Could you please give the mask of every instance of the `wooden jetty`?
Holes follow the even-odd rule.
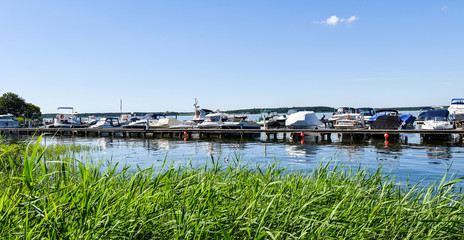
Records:
[[[114,128],[103,129],[91,128],[0,128],[0,134],[33,135],[45,134],[47,135],[84,137],[93,136],[109,136],[114,137],[119,136],[123,137],[164,138],[185,138],[189,139],[193,137],[198,138],[219,138],[230,137],[249,138],[258,137],[265,133],[266,139],[278,139],[278,136],[283,139],[289,138],[296,140],[300,140],[305,134],[320,137],[320,140],[330,140],[331,134],[339,134],[350,137],[354,140],[360,136],[377,136],[382,137],[386,135],[393,137],[398,136],[401,134],[420,134],[422,138],[432,139],[435,137],[449,136],[453,134],[459,138],[459,142],[462,142],[464,135],[464,129],[462,128],[451,130],[418,130],[414,129],[394,130],[346,129],[152,129]]]

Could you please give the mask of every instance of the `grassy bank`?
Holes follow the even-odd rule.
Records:
[[[463,218],[463,194],[453,186],[459,181],[441,181],[424,188],[396,186],[391,178],[380,171],[370,172],[359,169],[355,173],[340,166],[321,165],[310,173],[286,172],[275,164],[262,167],[244,166],[234,159],[226,167],[213,160],[206,166],[199,168],[190,167],[178,168],[171,164],[131,172],[126,168],[116,172],[116,166],[106,168],[77,161],[69,154],[55,153],[40,146],[40,139],[35,146],[19,146],[20,151],[10,151],[11,146],[1,145],[1,159],[0,238],[15,238],[38,239],[46,238],[75,239],[121,238],[134,239],[293,239],[336,239],[344,238],[361,239],[455,239],[464,237]]]

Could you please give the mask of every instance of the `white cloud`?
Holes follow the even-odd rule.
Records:
[[[326,24],[331,25],[336,25],[338,23],[339,19],[337,16],[334,15],[330,17],[326,20]]]
[[[346,22],[350,23],[359,19],[359,18],[355,16],[352,16],[346,20],[348,21]]]
[[[448,8],[448,6],[446,5],[442,7],[441,10],[442,11],[446,11]]]
[[[348,24],[359,19],[358,17],[354,16],[349,17],[348,19],[340,18],[335,15],[333,15],[331,16],[325,20],[316,22],[315,23],[325,24],[334,26],[336,25],[340,22],[344,22]]]

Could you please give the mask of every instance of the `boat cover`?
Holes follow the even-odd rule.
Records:
[[[384,116],[379,116],[369,125],[371,125],[371,129],[398,129],[402,124],[401,118],[398,116],[394,116],[382,115]]]
[[[313,111],[300,111],[302,112],[297,112],[290,115],[288,117],[285,122],[286,127],[297,128],[308,128],[315,127],[324,126],[323,124],[317,117]]]

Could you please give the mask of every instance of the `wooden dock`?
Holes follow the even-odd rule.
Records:
[[[0,128],[0,134],[31,135],[37,135],[44,134],[48,135],[65,136],[85,137],[94,136],[127,137],[158,138],[184,138],[191,139],[192,137],[199,138],[223,138],[228,137],[251,138],[259,137],[263,134],[269,139],[276,139],[278,138],[299,140],[306,135],[316,136],[322,140],[330,140],[331,134],[339,134],[350,137],[353,139],[362,136],[375,136],[382,137],[386,135],[393,137],[398,136],[401,134],[420,134],[421,138],[426,137],[429,139],[436,137],[449,136],[455,133],[461,143],[464,136],[464,129],[462,128],[451,130],[418,130],[414,129],[396,130],[380,130],[358,129],[151,129],[147,130],[143,129],[121,128],[95,129],[97,128]]]

